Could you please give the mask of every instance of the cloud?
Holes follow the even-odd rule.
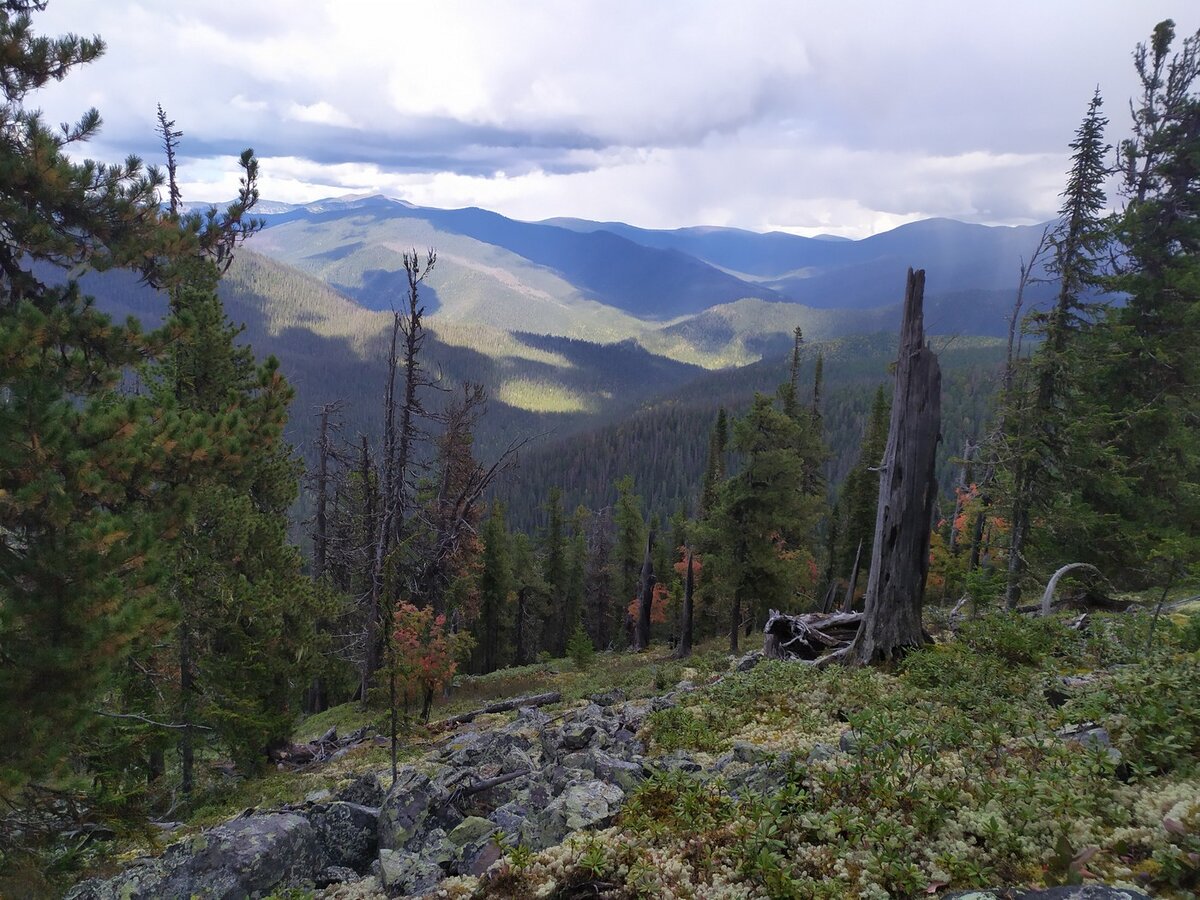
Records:
[[[88,152],[112,159],[133,151],[155,158],[154,107],[160,101],[185,133],[186,177],[194,190],[229,185],[237,152],[252,145],[262,158],[266,197],[314,200],[316,191],[383,190],[428,205],[480,205],[528,218],[574,215],[662,227],[703,223],[861,234],[930,214],[1004,224],[1047,219],[1055,210],[1072,131],[1099,81],[1116,124],[1134,84],[1129,52],[1169,10],[1162,0],[979,5],[937,0],[892,4],[852,0],[839,4],[711,0],[580,0],[569,5],[515,0],[407,2],[261,0],[235,8],[220,0],[174,4],[54,0],[37,25],[46,32],[101,32],[110,43],[107,57],[44,92],[40,100],[52,120],[69,119],[93,104],[105,114],[105,131]],[[1181,35],[1200,23],[1178,19]]]

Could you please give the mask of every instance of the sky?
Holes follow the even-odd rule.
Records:
[[[104,118],[103,131],[81,154],[112,162],[134,152],[150,162],[162,161],[154,129],[158,102],[183,132],[180,175],[185,200],[226,201],[237,191],[237,154],[252,146],[260,159],[262,197],[293,204],[352,193],[382,193],[427,207],[479,206],[528,221],[564,215],[661,229],[703,224],[860,238],[918,219],[941,216],[986,224],[1031,224],[1053,218],[1069,159],[1069,143],[1095,88],[1102,90],[1114,144],[1129,130],[1128,100],[1137,87],[1130,53],[1164,17],[1176,19],[1179,43],[1200,26],[1195,3],[1116,0],[802,2],[798,0],[505,0],[393,2],[358,0],[53,0],[34,22],[41,34],[99,34],[107,42],[106,56],[32,98],[51,122],[73,120],[94,105]]]

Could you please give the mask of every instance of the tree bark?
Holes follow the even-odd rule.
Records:
[[[681,659],[686,658],[691,655],[693,638],[694,599],[694,561],[692,549],[688,548],[687,552],[680,643],[676,656]]]
[[[940,369],[936,355],[925,342],[923,330],[924,270],[909,269],[888,439],[880,480],[878,506],[863,622],[846,656],[852,664],[862,665],[895,659],[925,642],[921,614],[929,563],[930,527],[936,496],[935,455],[940,436]]]
[[[842,606],[842,612],[847,613],[852,611],[854,596],[860,568],[860,558],[862,546],[862,539],[858,543],[850,577]]]

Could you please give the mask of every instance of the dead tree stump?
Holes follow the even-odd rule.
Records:
[[[880,473],[879,498],[863,621],[853,643],[846,652],[845,661],[859,666],[894,659],[925,642],[921,614],[929,563],[930,530],[936,496],[935,453],[940,437],[940,367],[936,356],[926,343],[923,328],[924,270],[908,270],[906,291],[887,447]]]

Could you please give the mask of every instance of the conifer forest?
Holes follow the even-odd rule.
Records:
[[[248,43],[230,96],[215,47],[230,16],[120,5],[131,31],[160,19],[209,49],[213,79],[205,105],[169,83],[204,80],[185,51],[161,84],[137,82],[123,32],[86,37],[96,20],[61,0],[0,0],[0,898],[1193,898],[1200,889],[1200,33],[1166,18],[1116,40],[1116,57],[1080,50],[1084,83],[1105,79],[1052,118],[1056,142],[986,189],[995,206],[908,215],[857,230],[850,200],[802,233],[764,214],[724,226],[642,228],[537,206],[557,178],[578,187],[579,210],[628,199],[631,220],[664,193],[595,189],[589,168],[671,158],[672,139],[612,138],[588,83],[596,71],[622,92],[617,57],[589,70],[589,44],[547,3],[522,12],[580,55],[541,72],[515,105],[452,118],[457,105],[498,94],[518,51],[488,37],[473,55],[464,18],[462,65],[480,65],[479,85],[451,74],[390,85],[416,108],[403,139],[318,94],[270,95],[353,65],[332,56],[274,70],[281,6],[248,10],[234,33]],[[450,39],[426,3],[386,54],[435,59]],[[699,195],[743,174],[705,172],[697,156],[688,187]],[[1066,106],[1034,84],[1022,122]],[[1003,214],[1001,194],[1039,191],[1032,214]],[[501,185],[465,203],[427,186]],[[362,66],[375,65],[371,15],[360,12]],[[914,169],[940,198],[966,188],[939,182],[939,168]],[[969,149],[943,177],[962,178],[988,151]],[[666,75],[646,104],[694,89]],[[835,118],[865,133],[872,113],[847,106]],[[777,72],[746,107],[775,109]],[[745,12],[771,54],[765,8]],[[736,95],[734,68],[703,109]],[[663,108],[654,128],[688,130]]]

